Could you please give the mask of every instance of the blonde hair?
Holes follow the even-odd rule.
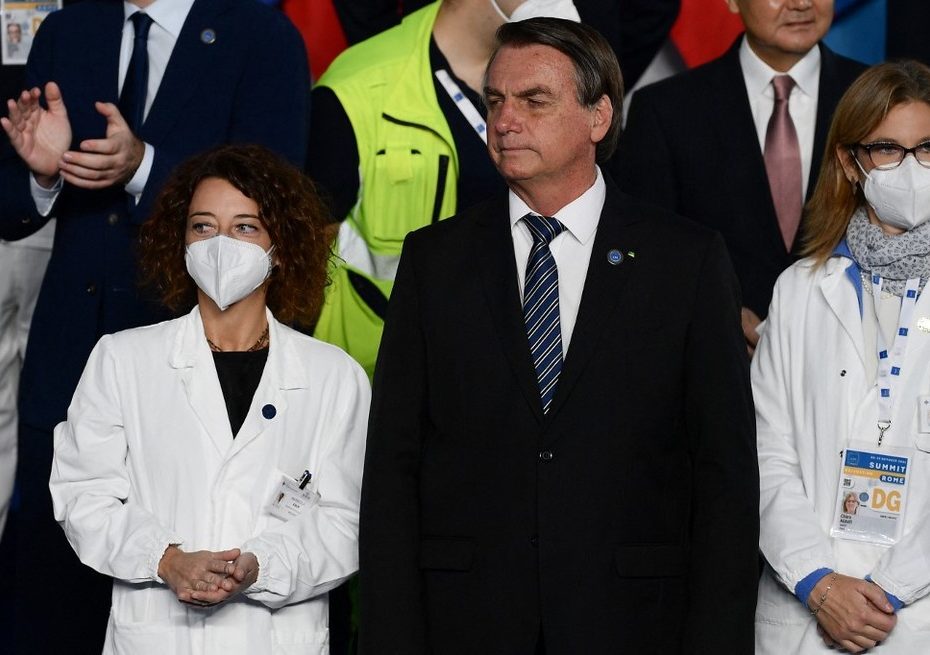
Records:
[[[923,102],[930,105],[930,67],[912,60],[883,63],[869,68],[846,91],[837,105],[829,131],[822,163],[814,193],[806,208],[806,217],[802,239],[802,255],[813,257],[819,266],[826,261],[843,238],[852,215],[865,201],[860,187],[850,183],[837,156],[838,148],[851,149],[866,138],[885,118],[890,110],[898,105],[913,102]]]

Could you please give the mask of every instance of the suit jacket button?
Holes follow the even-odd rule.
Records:
[[[539,459],[545,462],[548,462],[552,460],[554,456],[550,450],[543,450],[545,451],[540,451],[539,455]]]
[[[111,226],[117,225],[121,217],[116,213],[112,213],[108,215],[107,220],[108,224]]]
[[[530,543],[534,548],[539,546],[538,545],[538,535],[534,535],[530,537]]]
[[[88,283],[86,290],[87,294],[92,295],[96,293],[97,289],[96,285],[93,283]]]
[[[21,223],[23,224],[27,224],[31,223],[31,217],[25,217],[21,219]]]

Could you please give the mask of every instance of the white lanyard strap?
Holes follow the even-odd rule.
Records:
[[[879,434],[878,445],[881,446],[885,432],[890,428],[896,390],[901,379],[901,374],[908,342],[908,333],[917,299],[920,279],[912,278],[907,281],[902,297],[898,323],[891,350],[887,349],[880,324],[876,328],[876,341],[878,360],[878,424]],[[871,278],[876,319],[878,317],[882,286],[882,278],[874,273]]]
[[[487,144],[487,127],[486,122],[474,105],[462,91],[446,70],[440,69],[435,71],[435,75],[459,110],[485,144]]]

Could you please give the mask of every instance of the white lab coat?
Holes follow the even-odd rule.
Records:
[[[930,289],[921,294],[914,311],[901,385],[884,445],[913,448],[911,482],[901,541],[889,548],[831,538],[829,533],[837,501],[840,456],[851,439],[863,438],[876,445],[878,407],[874,371],[867,371],[860,311],[855,288],[845,271],[851,260],[834,256],[820,270],[804,259],[785,271],[776,284],[770,314],[752,364],[752,380],[757,419],[761,496],[761,550],[772,568],[764,571],[760,585],[756,617],[757,654],[830,653],[816,632],[816,621],[792,593],[798,581],[822,566],[859,578],[870,574],[880,586],[907,604],[899,613],[897,625],[880,649],[883,655],[930,653],[930,600],[922,600],[930,589],[930,434],[918,432],[918,396],[930,394],[930,334],[915,328],[920,318],[930,316]]]
[[[370,392],[364,371],[341,350],[282,326],[268,312],[270,347],[267,363],[244,424],[233,440],[224,400],[197,308],[176,320],[102,337],[91,355],[68,412],[68,419],[55,429],[55,452],[50,483],[56,517],[82,562],[115,579],[104,653],[139,655],[328,654],[328,608],[325,593],[357,570],[358,509]],[[243,594],[213,609],[197,609],[181,604],[157,575],[158,562],[169,543],[188,551],[239,548],[256,554],[260,567],[257,581]],[[311,487],[321,495],[320,503],[285,523],[266,510],[284,475],[296,478],[307,468],[313,475]]]

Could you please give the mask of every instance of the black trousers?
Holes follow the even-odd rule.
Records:
[[[0,547],[0,562],[4,563],[4,580],[6,588],[0,596],[0,634],[4,635],[0,652],[20,654],[57,653],[99,655],[102,649],[109,612],[112,580],[82,565],[68,543],[60,526],[54,520],[48,484],[52,455],[52,432],[20,423],[19,428],[17,474],[13,503]]]

